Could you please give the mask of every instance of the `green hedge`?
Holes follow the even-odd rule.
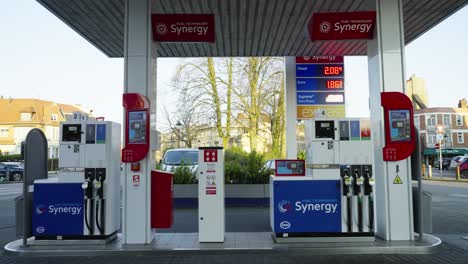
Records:
[[[254,152],[248,153],[238,148],[232,148],[225,151],[225,184],[265,184],[269,182],[269,176],[272,172],[269,170],[264,168],[265,157],[262,153]],[[189,184],[196,183],[196,177],[187,166],[180,166],[174,170],[174,184]]]
[[[48,159],[48,171],[57,171],[58,169],[58,160],[57,158],[55,159]]]
[[[189,184],[196,183],[196,176],[192,172],[190,169],[190,167],[186,166],[182,163],[181,166],[175,168],[173,172],[174,174],[174,179],[173,177],[174,184]]]
[[[272,172],[269,170],[264,168],[265,157],[264,154],[255,151],[248,153],[238,148],[233,148],[225,151],[225,182],[228,184],[265,184],[269,182],[269,176]]]
[[[0,155],[0,162],[15,162],[22,161],[21,156],[20,154],[12,154],[10,155]]]

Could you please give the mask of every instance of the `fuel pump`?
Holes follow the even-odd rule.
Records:
[[[59,152],[60,156],[59,163],[59,172],[56,178],[35,182],[34,204],[36,209],[33,213],[32,229],[36,240],[48,240],[52,238],[63,240],[96,239],[108,242],[116,238],[120,225],[120,183],[121,173],[120,169],[121,129],[120,125],[115,122],[77,119],[61,123]],[[52,208],[58,213],[46,214],[42,208]]]
[[[339,119],[319,118],[304,121],[305,134],[306,168],[306,175],[302,178],[287,179],[292,182],[298,181],[298,185],[288,193],[279,189],[279,182],[284,179],[275,179],[270,182],[275,198],[270,204],[275,218],[275,223],[281,223],[277,229],[276,237],[286,233],[289,238],[293,232],[301,233],[292,235],[308,237],[313,241],[312,237],[321,237],[323,231],[327,237],[346,237],[346,241],[374,241],[374,235],[371,229],[373,218],[371,218],[372,191],[368,187],[373,181],[370,176],[371,166],[366,164],[373,164],[373,147],[371,139],[370,120],[361,118],[345,118]],[[306,202],[310,203],[325,200],[336,206],[338,214],[334,212],[324,213],[317,209],[312,220],[307,218],[306,210],[295,210],[297,206],[295,201],[300,201],[299,205]],[[301,187],[310,185],[307,193],[302,194]],[[325,188],[326,184],[332,184]]]

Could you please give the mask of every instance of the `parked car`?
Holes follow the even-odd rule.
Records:
[[[463,163],[467,158],[468,160],[468,156],[458,156],[454,157],[451,161],[450,165],[450,169],[456,169],[457,165]]]
[[[453,159],[449,158],[443,158],[442,163],[442,169],[444,170],[448,170],[450,166],[451,160]],[[440,169],[439,168],[440,163],[438,159],[434,164],[434,168]]]
[[[171,149],[166,151],[163,158],[160,162],[162,170],[165,171],[170,172],[174,171],[177,167],[179,167],[183,164],[184,166],[188,166],[191,171],[195,176],[198,169],[198,149]]]
[[[16,161],[18,162],[2,162],[3,164],[8,165],[14,165],[24,169],[24,162],[20,161]]]
[[[460,166],[460,174],[462,178],[468,178],[468,159],[465,159],[463,163]]]
[[[23,175],[24,169],[21,167],[15,164],[10,164],[0,163],[0,181],[6,181],[4,180],[11,181],[20,181],[23,179]]]

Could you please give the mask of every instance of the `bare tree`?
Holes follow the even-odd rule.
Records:
[[[219,136],[223,142],[223,147],[227,148],[229,143],[231,123],[231,108],[233,77],[233,58],[224,59],[224,64],[220,63],[216,64],[212,57],[201,60],[197,60],[181,65],[178,69],[176,77],[174,80],[174,86],[187,96],[187,102],[191,103],[194,110],[206,117],[210,116],[214,117],[216,128]],[[218,76],[227,77],[226,80]]]
[[[260,121],[263,121],[264,110],[275,93],[275,89],[279,88],[277,81],[279,75],[284,71],[279,67],[281,60],[277,58],[267,57],[251,57],[244,59],[244,63],[239,66],[242,68],[243,73],[240,79],[240,84],[235,87],[234,92],[239,102],[239,109],[246,115],[248,122],[247,127],[249,135],[249,141],[251,150],[257,150],[258,137],[260,130]]]

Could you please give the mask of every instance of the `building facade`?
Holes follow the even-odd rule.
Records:
[[[8,99],[0,98],[0,151],[3,155],[8,154],[21,154],[21,144],[25,139],[30,130],[37,128],[42,130],[47,138],[49,151],[49,158],[58,158],[59,134],[59,130],[60,122],[67,120],[67,115],[69,111],[80,112],[84,114],[90,114],[78,106],[71,105],[59,104],[54,102],[36,99]]]
[[[406,82],[406,88],[405,92],[408,97],[410,98],[413,103],[414,110],[415,109],[422,109],[427,107],[428,105],[428,98],[425,79],[418,77],[417,76],[413,74]]]
[[[426,163],[431,164],[438,159],[439,152],[436,148],[436,144],[439,143],[441,148],[443,157],[448,158],[460,155],[468,155],[468,109],[466,99],[461,99],[457,108],[437,107],[432,108],[420,109],[415,110],[415,125],[419,130],[419,135],[422,146],[424,158]],[[437,139],[437,126],[442,124],[444,129],[443,140],[439,142]]]
[[[195,148],[209,146],[221,146],[223,143],[222,138],[220,137],[216,126],[214,125],[204,124],[206,125],[200,125],[192,128],[195,132],[191,132],[196,135],[192,142],[192,148]],[[246,118],[241,115],[238,115],[230,129],[229,147],[237,147],[249,153],[251,150]],[[259,127],[256,150],[260,152],[266,152],[271,148],[272,140],[272,136],[266,120],[259,123]],[[169,131],[162,134],[161,138],[162,142],[161,147],[163,152],[168,149],[177,148],[186,148],[187,146],[184,140],[178,138],[176,133]]]

